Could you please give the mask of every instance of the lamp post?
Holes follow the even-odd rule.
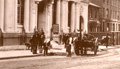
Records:
[[[51,27],[50,32],[50,40],[53,40],[53,27]]]
[[[82,23],[81,25],[82,21],[81,19],[83,19],[81,17],[83,16],[81,16],[83,12],[83,8],[84,7],[80,6],[80,40],[82,40],[82,31],[81,27]]]

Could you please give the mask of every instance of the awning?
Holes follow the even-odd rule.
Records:
[[[100,21],[93,19],[95,20],[89,20],[89,26],[96,27],[100,26]]]

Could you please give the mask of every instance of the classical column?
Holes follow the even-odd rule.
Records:
[[[61,20],[60,27],[60,31],[64,29],[64,25],[65,21],[64,18],[65,20],[65,16],[64,12],[66,12],[65,9],[65,2],[62,0],[61,3]]]
[[[29,25],[29,30],[32,34],[34,31],[35,26],[36,28],[36,13],[35,15],[36,11],[35,6],[36,6],[34,0],[29,0],[30,4],[29,3],[30,7],[29,12],[30,10],[29,14],[30,20],[28,21],[30,21],[29,23],[30,27]]]
[[[50,30],[52,26],[52,4],[48,4],[46,7],[46,37],[49,37],[50,35]]]
[[[24,27],[26,32],[28,32],[29,28],[29,7],[30,9],[29,4],[29,0],[25,0],[24,13],[25,17],[24,15]]]
[[[4,24],[3,26],[4,20],[4,0],[0,0],[0,10],[1,8],[0,13],[0,27],[2,30],[3,32],[3,28]]]
[[[71,25],[70,29],[71,27],[71,32],[75,31],[74,30],[75,18],[75,4],[76,3],[72,2],[71,7]]]
[[[79,15],[80,17],[79,12],[79,3],[75,3],[75,27],[74,25],[75,29],[74,27],[76,33],[77,29],[79,29]]]
[[[64,28],[65,32],[69,32],[68,29],[68,1],[66,1],[65,3],[65,7],[64,11],[65,9],[64,14],[65,19]]]
[[[59,24],[59,32],[60,30],[60,0],[57,0],[56,13],[56,24]]]
[[[4,26],[5,32],[14,32],[15,24],[14,25],[15,21],[15,7],[14,9],[15,4],[15,0],[5,0],[5,4],[4,2],[5,6],[4,15],[5,15],[4,20],[5,18],[4,22]]]

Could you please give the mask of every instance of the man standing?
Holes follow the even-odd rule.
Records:
[[[38,40],[38,32],[36,30],[35,32],[32,39],[33,43],[33,52],[32,50],[33,54],[37,54],[37,50]]]
[[[70,57],[71,57],[71,48],[73,41],[73,39],[71,33],[68,37],[66,44],[66,48],[67,56]]]
[[[39,49],[39,53],[42,53],[43,45],[45,38],[44,32],[43,29],[42,29],[39,34],[38,37]]]
[[[50,39],[46,39],[44,42],[44,56],[47,56],[48,54],[48,50],[50,46]]]
[[[42,36],[41,32],[39,32],[38,37],[38,45],[39,53],[42,53],[42,43],[41,34]]]
[[[33,37],[31,37],[29,41],[31,45],[31,52],[33,52]]]
[[[106,49],[108,47],[109,39],[108,35],[107,33],[105,40],[106,44]]]

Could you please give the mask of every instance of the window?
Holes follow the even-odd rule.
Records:
[[[113,24],[113,31],[115,31],[115,24]]]
[[[119,32],[120,30],[120,23],[119,25]]]
[[[95,18],[97,18],[98,14],[98,10],[99,9],[95,8]]]
[[[103,33],[104,31],[104,21],[103,23]]]
[[[92,18],[92,8],[90,8],[90,18]]]
[[[24,19],[24,0],[17,0],[17,21],[18,25],[23,25]]]
[[[107,9],[106,12],[106,16],[108,19],[109,13],[109,9]]]
[[[120,19],[119,14],[119,10],[117,14],[117,19],[119,20]]]
[[[109,31],[109,23],[107,23],[107,31]]]

